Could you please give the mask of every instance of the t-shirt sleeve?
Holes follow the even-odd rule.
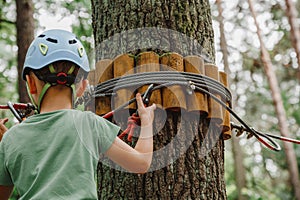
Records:
[[[116,139],[117,135],[120,130],[120,127],[101,117],[97,116],[96,117],[95,130],[97,130],[96,134],[98,135],[99,146],[100,148],[100,153],[105,153],[109,148],[112,144],[115,139]]]
[[[7,168],[5,164],[5,157],[4,146],[4,142],[2,142],[4,141],[0,142],[0,185],[8,186],[13,185],[10,175]]]
[[[91,112],[87,111],[86,111],[81,114],[81,117],[74,122],[76,128],[79,136],[81,140],[89,151],[95,158],[99,158],[100,154],[106,152],[112,144],[115,139],[116,139],[117,135],[120,130],[120,127],[97,115]]]

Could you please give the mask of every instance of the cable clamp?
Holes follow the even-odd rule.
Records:
[[[195,83],[192,81],[188,81],[188,85],[187,92],[189,95],[192,95],[196,88]]]

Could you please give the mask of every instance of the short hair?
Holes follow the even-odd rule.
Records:
[[[68,75],[75,77],[75,79],[74,83],[77,83],[82,80],[87,78],[87,74],[89,74],[83,70],[78,66],[72,62],[63,60],[64,61],[57,61],[51,64],[40,69],[36,70],[31,69],[31,70],[40,80],[45,81],[47,76],[52,75],[53,75],[53,72],[51,72],[50,67],[48,67],[52,65],[55,70],[55,73],[60,73],[62,72],[67,74],[72,67],[74,66],[74,70],[69,74]]]

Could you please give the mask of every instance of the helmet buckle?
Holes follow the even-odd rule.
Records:
[[[56,75],[57,77],[57,84],[64,85],[67,83],[67,74],[63,72],[61,72]]]

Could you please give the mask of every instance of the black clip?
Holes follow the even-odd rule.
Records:
[[[143,103],[147,106],[148,106],[150,101],[150,97],[152,93],[152,90],[154,86],[154,84],[153,84],[149,85],[149,86],[143,95],[143,99],[142,97]]]
[[[148,106],[150,101],[150,97],[152,93],[152,90],[154,86],[154,84],[150,84],[152,85],[149,85],[147,89],[143,94],[142,96],[143,96],[142,98],[144,105]],[[136,116],[138,116],[138,110],[136,110]]]

